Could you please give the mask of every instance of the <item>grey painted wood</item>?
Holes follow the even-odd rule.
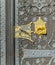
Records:
[[[16,62],[15,60],[16,65],[55,65],[55,61],[54,63],[55,57],[54,58],[55,54],[55,1],[53,0],[14,0],[16,1],[15,6],[16,4],[15,13],[15,19],[16,21],[15,22],[16,26],[21,25],[28,24],[28,23],[37,21],[39,16],[41,16],[42,19],[46,22],[47,34],[46,35],[42,35],[42,38],[41,39],[38,37],[39,36],[33,33],[32,34],[31,36],[34,41],[34,44],[29,41],[25,39],[18,39],[20,38],[16,39],[15,46],[15,56],[16,60],[15,58]],[[54,53],[50,52],[50,50],[54,51]],[[32,30],[32,27],[35,29],[33,25],[31,28]],[[26,26],[25,29],[22,29],[26,31]],[[40,62],[43,61],[44,61],[44,63]],[[40,50],[39,51],[39,52],[36,51]],[[42,52],[43,49],[44,52]],[[50,55],[54,55],[52,56],[50,56]],[[48,57],[48,53],[49,55]],[[47,51],[49,52],[46,52]]]
[[[0,0],[0,26],[1,24],[0,31],[0,65],[6,65],[6,32],[5,34],[6,30],[6,12],[5,14],[6,10],[5,8],[6,8],[5,4],[6,0]]]

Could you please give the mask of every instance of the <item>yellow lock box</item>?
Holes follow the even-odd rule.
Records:
[[[34,22],[35,26],[35,32],[34,33],[40,36],[39,37],[40,39],[42,35],[47,33],[46,28],[46,22],[44,22],[41,18],[40,16],[36,22]]]

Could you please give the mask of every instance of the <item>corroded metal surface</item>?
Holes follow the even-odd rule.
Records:
[[[47,34],[42,36],[41,40],[40,37],[39,39],[37,34],[36,36],[33,32],[32,35],[32,39],[34,40],[34,44],[33,44],[28,40],[21,38],[23,39],[16,39],[15,48],[15,56],[16,62],[15,60],[16,64],[17,65],[54,65],[55,63],[55,1],[53,0],[18,0],[20,1],[16,0],[14,1],[16,1],[15,4],[15,22],[16,26],[21,25],[27,24],[31,22],[33,22],[37,20],[39,16],[43,18],[42,19],[46,22],[47,30]],[[34,26],[32,26],[32,30],[34,30]]]

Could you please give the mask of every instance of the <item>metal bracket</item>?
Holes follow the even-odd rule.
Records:
[[[47,33],[46,28],[46,24],[45,26],[46,22],[43,21],[41,17],[40,16],[36,22],[30,22],[29,24],[18,26],[15,27],[15,38],[24,38],[29,40],[33,42],[33,40],[31,38],[31,34],[32,32],[38,35],[40,39],[43,34],[45,35]],[[35,27],[35,30],[33,32],[31,29],[31,24],[33,23]]]

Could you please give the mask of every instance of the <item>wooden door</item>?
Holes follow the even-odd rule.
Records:
[[[15,0],[15,27],[16,25],[15,30],[15,36],[16,34],[15,39],[15,65],[55,65],[55,1],[53,0]],[[43,27],[44,24],[41,23],[41,21],[44,22],[46,22],[45,26],[46,26],[44,30],[46,30],[46,33],[41,32],[43,31],[41,27]],[[35,35],[34,31],[35,33],[35,29],[39,28],[38,27],[41,29],[40,33],[40,37],[39,38],[39,34],[37,30]],[[29,27],[29,32],[27,32],[27,28]],[[28,34],[30,34],[29,38],[28,35]],[[37,21],[39,22],[37,25]],[[36,24],[36,28],[35,26]],[[31,41],[30,39],[31,37]]]

